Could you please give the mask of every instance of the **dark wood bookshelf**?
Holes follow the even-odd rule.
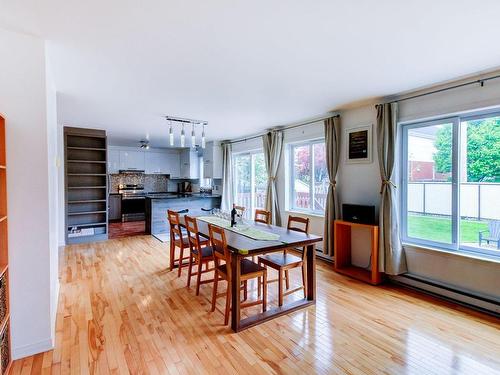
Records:
[[[67,162],[72,163],[101,163],[105,164],[107,162],[105,161],[88,160],[67,160]]]
[[[92,129],[64,127],[65,153],[65,180],[66,186],[65,190],[66,204],[66,240],[67,244],[90,242],[108,239],[107,194],[108,187],[107,172],[107,141],[105,131]]]
[[[71,212],[67,214],[71,216],[80,215],[97,214],[99,214],[106,213],[105,209],[104,211],[89,211],[75,212]]]
[[[106,200],[104,199],[100,200],[81,200],[69,201],[66,203],[71,204],[88,203],[106,202]]]
[[[100,148],[82,147],[74,147],[68,146],[67,149],[75,150],[79,150],[96,151],[106,151],[106,148]]]

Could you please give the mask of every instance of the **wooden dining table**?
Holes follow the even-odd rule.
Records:
[[[235,333],[277,317],[306,307],[315,304],[316,296],[316,269],[315,244],[324,240],[320,236],[293,231],[286,228],[254,222],[248,222],[244,224],[252,226],[256,229],[273,233],[279,235],[279,240],[257,240],[231,230],[225,229],[227,245],[231,253],[231,294],[232,298],[231,319],[231,328]],[[243,258],[281,251],[296,248],[304,248],[306,252],[306,297],[260,313],[241,319],[240,310],[240,286],[241,262]],[[209,238],[208,222],[197,219],[199,234],[204,237]],[[185,227],[183,217],[180,224]]]

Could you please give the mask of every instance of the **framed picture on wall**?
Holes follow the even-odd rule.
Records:
[[[347,148],[346,163],[372,163],[372,124],[369,125],[352,128],[346,130]]]

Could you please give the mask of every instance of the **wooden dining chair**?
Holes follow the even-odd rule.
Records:
[[[212,247],[202,245],[207,243],[205,239],[200,239],[198,227],[196,218],[185,215],[184,219],[187,232],[190,250],[190,255],[188,267],[188,271],[187,286],[190,287],[191,280],[192,276],[197,276],[196,281],[196,295],[199,295],[200,285],[210,283],[214,281],[214,279],[201,280],[201,275],[215,270],[214,268],[210,268],[210,263],[214,261],[213,252]],[[193,272],[193,265],[197,266],[196,272]],[[203,271],[203,265],[205,268]]]
[[[259,223],[270,225],[271,216],[271,213],[268,211],[260,209],[256,209],[255,211],[254,222]],[[252,261],[256,263],[256,256],[252,256]]]
[[[201,211],[208,214],[213,214],[215,208],[203,208],[202,206]]]
[[[281,253],[275,253],[259,256],[258,261],[259,265],[263,265],[274,269],[278,271],[278,278],[266,281],[269,283],[278,282],[278,300],[279,306],[283,305],[284,296],[291,294],[300,290],[304,290],[304,299],[306,296],[306,249],[302,247],[302,256],[300,257],[290,254],[286,250]],[[305,218],[294,216],[289,216],[287,226],[288,230],[300,232],[307,234],[309,233],[309,218]],[[289,270],[299,267],[301,267],[302,271],[302,286],[290,290],[289,275]],[[283,290],[283,280],[285,283],[286,291]],[[260,291],[260,286],[258,290]]]
[[[187,213],[187,210],[178,211],[168,210],[167,213],[168,219],[170,226],[170,258],[169,271],[173,270],[177,262],[178,268],[178,277],[180,277],[182,272],[182,268],[188,267],[190,255],[184,256],[184,250],[189,248],[189,241],[183,230],[181,226],[180,219],[180,213]],[[178,258],[176,258],[175,253],[176,248],[180,249]],[[210,242],[207,240],[201,243],[205,246]]]
[[[224,319],[224,325],[228,325],[231,306],[231,254],[227,246],[224,229],[209,224],[209,234],[215,262],[215,267],[214,284],[212,298],[212,303],[211,312],[215,311],[216,303],[217,298],[224,295],[224,293],[218,294],[218,282],[222,280],[227,280],[226,301]],[[241,309],[262,304],[262,312],[266,311],[267,287],[267,273],[266,268],[259,265],[247,259],[242,259],[240,270],[241,272],[240,279],[243,283],[244,297],[243,301],[247,301],[247,281],[256,278],[261,278],[264,280],[262,284],[262,295],[259,289],[259,296],[263,297],[254,301],[239,304]],[[237,289],[241,290],[241,286]]]
[[[270,224],[271,216],[271,212],[269,211],[264,210],[260,209],[256,209],[255,212],[255,214],[254,221],[260,223],[267,224],[269,225]]]
[[[246,208],[243,206],[241,206],[235,205],[235,210],[236,208],[237,214],[241,217],[243,217],[245,213]]]

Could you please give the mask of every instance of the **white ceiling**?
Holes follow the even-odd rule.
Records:
[[[166,114],[208,120],[207,136],[211,139],[228,139],[253,134],[267,128],[317,116],[355,101],[397,93],[500,66],[500,21],[500,1],[421,0],[417,1],[385,0],[374,1],[232,0],[191,1],[187,0],[0,0],[0,26],[38,35],[48,40],[48,52],[59,97],[60,120],[66,125],[105,128],[114,144],[149,137],[154,146],[167,146],[167,127],[161,116]]]

